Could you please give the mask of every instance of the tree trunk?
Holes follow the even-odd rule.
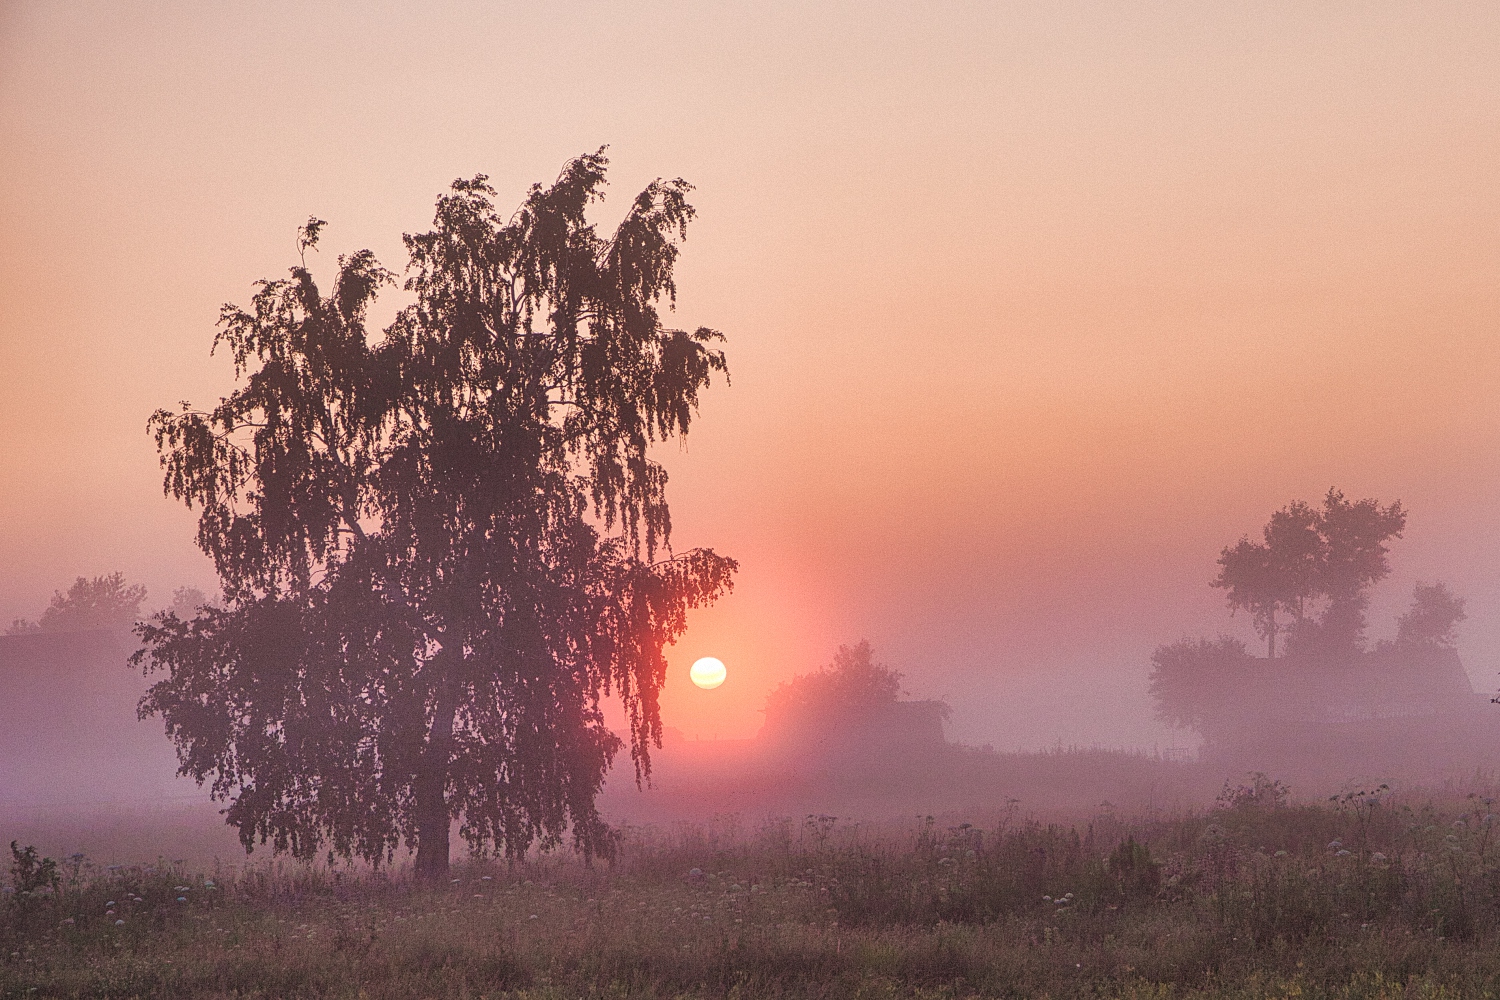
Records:
[[[1274,605],[1269,612],[1268,633],[1268,659],[1273,660],[1276,658],[1276,641],[1278,629],[1275,613]]]
[[[426,748],[423,752],[414,784],[417,837],[416,874],[419,879],[434,880],[445,877],[449,872],[451,819],[446,801],[446,787],[453,742],[453,726],[458,706],[458,685],[451,669],[445,669],[435,713]]]

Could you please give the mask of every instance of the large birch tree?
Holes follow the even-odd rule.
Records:
[[[707,549],[673,552],[665,470],[651,457],[652,444],[686,436],[703,388],[726,367],[716,331],[668,329],[660,309],[675,302],[674,265],[693,212],[683,180],[650,183],[611,235],[598,234],[585,212],[602,195],[607,163],[602,151],[570,161],[554,184],[534,187],[513,215],[497,214],[485,176],[458,181],[438,201],[432,231],[407,237],[406,304],[378,335],[366,323],[375,296],[399,281],[366,250],[340,259],[330,293],[320,290],[304,260],[325,224],[313,218],[301,232],[302,261],[284,278],[259,282],[250,307],[224,306],[215,345],[231,353],[241,386],[212,409],[159,410],[151,419],[169,494],[199,512],[197,540],[218,570],[224,602],[185,618],[169,610],[142,626],[136,662],[155,678],[140,712],[162,716],[185,773],[208,784],[247,847],[388,862],[402,846],[415,848],[417,873],[432,878],[447,871],[453,823],[473,850],[513,855],[570,837],[587,854],[609,854],[614,838],[594,806],[606,771],[627,742],[638,780],[649,775],[651,747],[660,745],[664,649],[684,631],[687,611],[727,592],[736,563]],[[601,703],[611,693],[622,699],[629,721],[628,741],[606,728]]]

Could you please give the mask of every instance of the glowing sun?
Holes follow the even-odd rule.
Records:
[[[695,685],[703,689],[715,689],[724,682],[727,672],[724,663],[715,657],[703,657],[694,662],[690,670],[690,678]]]

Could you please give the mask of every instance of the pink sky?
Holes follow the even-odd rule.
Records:
[[[35,613],[75,576],[122,570],[164,602],[174,585],[213,583],[185,510],[163,499],[145,416],[180,399],[211,401],[232,388],[227,364],[207,355],[218,307],[293,263],[295,227],[311,213],[328,220],[322,264],[364,246],[399,268],[401,233],[426,227],[434,197],[453,177],[487,172],[506,203],[575,155],[608,143],[613,164],[606,222],[654,175],[688,177],[700,213],[681,261],[678,322],[726,331],[734,385],[709,392],[686,451],[668,450],[677,545],[713,545],[744,565],[736,595],[696,619],[674,654],[666,721],[694,735],[749,736],[766,690],[863,636],[906,674],[912,695],[949,698],[955,737],[1005,747],[1073,743],[1146,746],[1180,739],[1152,722],[1144,681],[1151,648],[1185,634],[1249,631],[1207,586],[1217,553],[1286,502],[1326,491],[1402,500],[1412,515],[1372,614],[1374,638],[1386,635],[1415,579],[1443,578],[1470,601],[1460,652],[1480,688],[1500,687],[1500,338],[1500,9],[1481,4],[1173,5],[668,5],[566,4],[393,6],[5,5],[0,16],[0,622]],[[690,688],[686,666],[707,653],[725,659],[731,679],[713,693]]]

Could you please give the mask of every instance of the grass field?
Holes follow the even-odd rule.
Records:
[[[1313,807],[1278,804],[1273,790],[1247,788],[1202,815],[1132,822],[1106,813],[1074,828],[1009,818],[981,827],[919,819],[904,825],[858,825],[818,816],[742,830],[729,823],[627,831],[619,861],[591,868],[567,853],[517,863],[464,862],[444,886],[416,886],[402,875],[279,864],[192,875],[173,865],[98,869],[89,858],[61,859],[56,891],[6,892],[0,934],[0,996],[225,997],[966,997],[1476,997],[1500,994],[1500,870],[1490,803],[1478,796],[1437,803],[1364,792]]]

